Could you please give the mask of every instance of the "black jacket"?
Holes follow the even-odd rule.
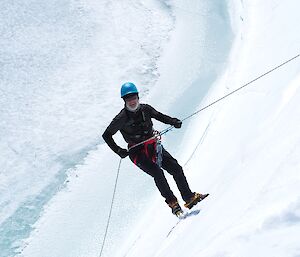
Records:
[[[153,136],[153,124],[150,118],[153,118],[166,124],[173,125],[178,121],[178,119],[170,117],[161,113],[157,111],[151,106],[147,104],[140,104],[139,109],[135,112],[128,111],[125,107],[121,110],[119,114],[115,117],[105,131],[102,136],[105,141],[112,150],[117,153],[120,148],[115,142],[112,137],[119,129],[124,139],[128,144],[135,144],[143,141],[148,139]]]

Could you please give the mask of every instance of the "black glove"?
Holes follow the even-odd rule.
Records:
[[[176,118],[173,118],[173,124],[172,125],[176,128],[181,128],[182,124],[182,121]]]
[[[118,155],[122,158],[126,158],[129,154],[127,150],[128,149],[119,148],[117,152]]]

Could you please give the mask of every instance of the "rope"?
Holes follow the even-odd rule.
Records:
[[[147,142],[159,137],[161,134],[156,134],[158,135],[155,135],[150,138],[136,144],[128,148],[128,152],[129,151],[134,148]]]
[[[210,107],[221,101],[240,90],[246,87],[265,76],[273,72],[283,66],[294,60],[300,56],[300,54],[297,54],[297,55],[287,60],[282,63],[271,69],[259,76],[255,78],[249,82],[238,88],[220,98],[216,100],[204,107],[188,116],[181,120],[182,122],[192,117]],[[160,132],[160,135],[162,135],[168,132],[174,128],[174,126],[171,126],[165,129]]]
[[[114,188],[111,204],[109,214],[106,228],[105,232],[101,249],[99,257],[103,256],[102,255],[103,250],[105,245],[107,235],[109,226],[110,224],[111,217],[114,201],[116,192],[118,179],[120,171],[121,164],[122,158],[121,158],[119,162],[116,178]]]
[[[236,89],[222,97],[218,99],[204,107],[190,115],[181,120],[182,121],[184,121],[188,119],[202,111],[208,108],[222,100],[226,98],[240,90],[248,86],[256,81],[269,74],[283,66],[294,60],[300,56],[300,54],[297,55],[282,63],[268,71],[257,77],[252,80],[244,85]]]

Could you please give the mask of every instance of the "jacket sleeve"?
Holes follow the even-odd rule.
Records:
[[[122,128],[126,120],[126,117],[123,109],[112,121],[108,127],[107,127],[102,136],[104,140],[113,151],[118,154],[118,151],[122,148],[116,144],[113,138],[113,136],[116,132]]]
[[[147,105],[146,106],[150,112],[152,118],[153,118],[166,124],[173,125],[178,121],[178,119],[170,117],[170,116],[163,114],[160,112],[159,112],[152,107],[153,106]]]

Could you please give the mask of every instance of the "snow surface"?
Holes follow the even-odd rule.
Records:
[[[106,126],[122,106],[119,96],[120,83],[133,80],[140,88],[142,101],[149,103],[164,113],[183,118],[244,84],[284,61],[300,53],[299,1],[253,0],[203,1],[183,0],[163,1],[154,0],[132,1],[61,0],[48,2],[40,1],[2,1],[0,5],[1,55],[0,90],[1,119],[0,222],[0,257],[80,257],[99,256],[107,220],[119,158],[110,151],[100,137]],[[217,257],[240,256],[300,257],[300,119],[300,57],[225,100],[184,122],[182,129],[170,132],[163,139],[164,144],[183,166],[192,190],[210,192],[210,196],[196,207],[201,213],[178,222],[154,187],[153,180],[141,172],[127,159],[123,161],[108,235],[102,256],[154,257],[194,256]],[[119,135],[115,138],[123,146],[123,141]],[[157,128],[165,128],[160,123],[154,123]],[[175,189],[175,184],[168,175],[171,186]]]

